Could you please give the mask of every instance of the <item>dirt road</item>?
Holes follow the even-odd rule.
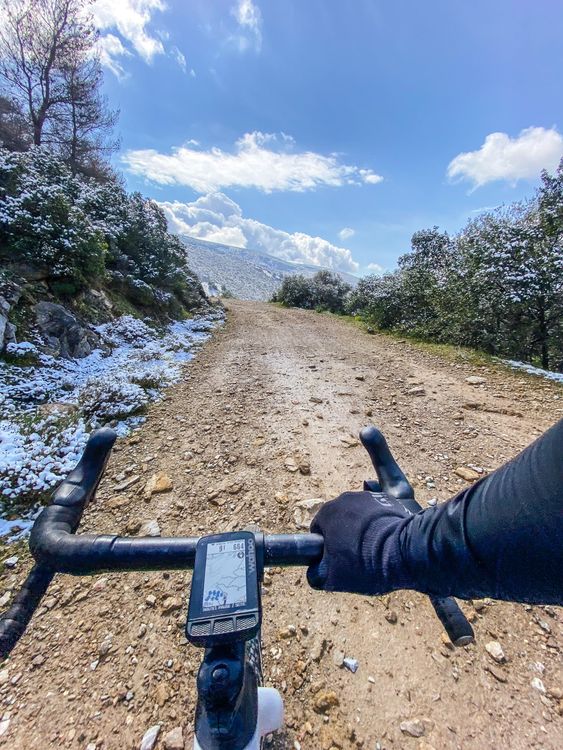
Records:
[[[368,335],[344,321],[314,313],[232,301],[227,323],[187,368],[185,380],[168,391],[166,399],[150,409],[146,424],[129,439],[119,441],[95,506],[86,513],[84,530],[136,534],[145,521],[156,521],[163,536],[235,529],[253,521],[268,531],[296,530],[294,504],[302,499],[332,497],[371,476],[366,454],[352,437],[369,421],[381,426],[424,506],[430,498],[446,499],[465,484],[454,469],[471,465],[487,472],[506,460],[563,415],[563,388],[525,376],[443,360],[390,337]],[[307,587],[303,570],[272,570],[266,576],[264,592],[264,651],[266,675],[285,694],[287,727],[271,744],[283,749],[472,748],[559,748],[563,746],[561,647],[563,614],[560,609],[485,602],[462,603],[476,630],[477,645],[451,650],[425,596],[403,591],[380,599],[318,593]],[[167,733],[181,726],[189,748],[194,710],[194,682],[200,654],[186,643],[183,634],[190,574],[173,572],[75,579],[60,575],[23,640],[0,673],[0,695],[5,729],[0,745],[14,749],[47,748],[113,749],[137,748],[150,725],[162,724],[156,747],[178,748]],[[158,471],[172,479],[173,489],[142,499],[145,482]],[[321,690],[335,690],[339,703],[324,714],[315,712],[315,700]],[[0,592],[22,579],[27,564],[22,560],[16,573],[4,572]],[[491,641],[500,641],[507,663],[495,663],[484,647]],[[359,660],[355,675],[339,665],[343,654]],[[465,382],[472,375],[487,379],[481,386]]]

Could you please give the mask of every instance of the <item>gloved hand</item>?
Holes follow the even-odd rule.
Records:
[[[414,517],[408,506],[414,499],[413,490],[393,458],[382,434],[374,426],[363,430],[360,437],[369,454],[378,476],[378,483],[372,483],[373,492],[348,492],[325,504],[316,515],[311,524],[311,532],[322,534],[325,544],[323,557],[320,562],[308,568],[307,577],[310,585],[314,588],[330,591],[341,591],[366,594],[383,594],[401,588],[413,588],[413,583],[402,556],[401,545],[401,533]]]

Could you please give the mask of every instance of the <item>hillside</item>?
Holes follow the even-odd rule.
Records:
[[[318,266],[289,262],[271,255],[254,250],[208,242],[183,235],[181,239],[187,250],[188,263],[199,278],[208,294],[215,295],[228,291],[239,299],[254,300],[268,300],[277,289],[285,276],[296,274],[302,274],[306,276],[312,276],[320,270]],[[337,272],[343,279],[354,286],[359,280],[349,273]]]

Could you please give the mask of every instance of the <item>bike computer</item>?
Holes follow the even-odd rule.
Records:
[[[209,647],[213,645],[245,641],[257,635],[261,622],[261,610],[255,536],[252,532],[238,531],[201,537],[197,544],[186,628],[186,637],[193,645]]]

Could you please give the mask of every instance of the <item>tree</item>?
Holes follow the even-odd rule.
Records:
[[[97,34],[88,12],[89,0],[0,0],[0,8],[5,20],[0,29],[0,76],[4,81],[9,95],[26,115],[31,139],[35,146],[45,145],[61,153],[71,166],[72,171],[99,171],[99,163],[107,152],[115,149],[117,144],[107,139],[117,115],[110,111],[100,94],[101,68],[95,53]]]
[[[21,109],[16,101],[0,95],[0,146],[12,152],[19,152],[28,150],[31,145],[31,140],[28,129],[26,120]]]

